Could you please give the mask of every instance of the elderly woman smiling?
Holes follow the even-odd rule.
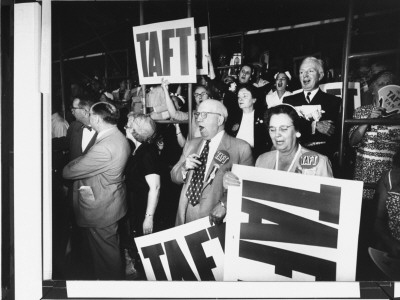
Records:
[[[299,131],[299,126],[300,118],[292,105],[282,104],[274,107],[268,110],[266,116],[265,120],[268,125],[269,134],[276,150],[271,151],[260,155],[256,162],[256,167],[271,169],[287,172],[301,173],[301,174],[322,176],[329,177],[333,177],[330,162],[327,157],[318,153],[309,150],[301,146],[298,140],[302,134]],[[223,182],[225,189],[230,185],[240,185],[239,178],[231,172],[225,173]]]

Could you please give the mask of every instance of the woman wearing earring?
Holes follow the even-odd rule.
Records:
[[[287,71],[283,72],[279,72],[274,75],[275,82],[275,86],[276,90],[274,91],[270,90],[272,91],[270,93],[266,95],[266,103],[268,107],[269,108],[270,108],[277,105],[282,104],[283,99],[284,97],[292,94],[291,92],[287,90],[291,77],[290,73]]]
[[[333,177],[330,160],[325,156],[301,146],[298,140],[301,136],[299,129],[300,118],[292,105],[282,104],[271,108],[266,112],[265,120],[268,125],[269,134],[276,150],[270,151],[260,155],[257,160],[255,166],[261,168],[272,169],[280,171],[298,173],[302,174],[329,177]],[[226,189],[231,185],[236,186],[240,185],[239,179],[233,172],[226,172],[223,179],[223,184]]]

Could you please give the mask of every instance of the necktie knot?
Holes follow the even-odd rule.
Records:
[[[308,92],[307,94],[307,98],[306,96],[308,102],[312,101],[311,100],[310,96],[311,94],[311,92]]]
[[[94,130],[93,129],[91,126],[85,125],[83,123],[82,128],[85,129],[85,128],[88,129],[90,131]]]

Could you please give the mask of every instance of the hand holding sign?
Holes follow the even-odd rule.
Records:
[[[369,116],[369,118],[379,118],[383,116],[383,115],[386,111],[386,109],[382,107],[374,107],[371,112]]]
[[[323,120],[325,121],[320,121],[316,123],[316,130],[325,135],[329,136],[333,135],[335,130],[335,125],[334,127],[333,121],[329,120]]]
[[[233,172],[229,171],[225,173],[223,179],[223,187],[226,189],[228,189],[229,186],[240,186],[240,182],[239,177],[236,176]]]

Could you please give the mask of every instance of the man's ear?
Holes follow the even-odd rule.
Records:
[[[324,72],[322,71],[323,72],[319,72],[320,76],[319,80],[321,81],[324,77]]]
[[[218,118],[218,126],[220,126],[224,124],[225,118],[224,117],[220,115]]]

